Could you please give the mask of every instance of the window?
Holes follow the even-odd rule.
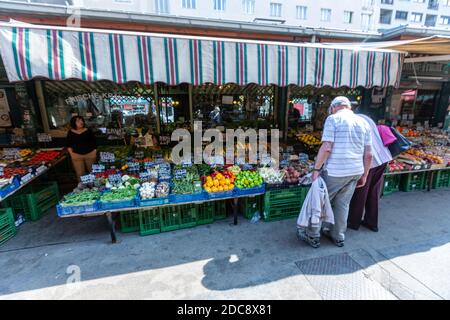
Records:
[[[296,13],[297,19],[304,20],[308,19],[307,18],[307,7],[305,6],[297,6],[296,9]]]
[[[255,0],[243,0],[243,8],[245,13],[248,14],[254,14],[255,10]]]
[[[363,31],[366,31],[371,30],[372,22],[372,15],[370,14],[364,13],[362,14],[361,15],[361,26]]]
[[[429,0],[428,5],[428,9],[434,10],[438,10],[439,6],[439,1],[437,0]]]
[[[414,22],[422,22],[423,13],[422,15],[422,13],[418,13],[415,12],[411,13],[411,20],[409,21]]]
[[[275,17],[281,17],[282,5],[283,4],[277,3],[270,3],[270,16]]]
[[[331,20],[331,9],[321,9],[321,21],[328,22]]]
[[[226,0],[214,0],[214,10],[219,11],[225,11],[226,7]]]
[[[196,9],[196,0],[182,0],[182,7],[185,9]]]
[[[439,23],[443,25],[450,25],[450,16],[441,16],[440,19]]]
[[[400,20],[407,20],[408,12],[406,11],[396,11],[395,19]]]
[[[388,10],[382,9],[380,11],[380,21],[378,21],[382,24],[391,24],[392,12],[392,10]]]
[[[353,12],[351,11],[344,11],[344,23],[351,24],[353,21]]]
[[[114,0],[114,2],[119,3],[130,3],[133,1],[131,0]]]
[[[436,24],[437,16],[435,15],[426,15],[425,24],[426,27],[434,27]]]
[[[168,2],[167,0],[155,0],[155,6],[157,15],[158,14],[167,14],[169,13]]]
[[[386,4],[393,5],[393,0],[381,0],[381,4]]]
[[[442,0],[443,6],[447,6],[446,7],[450,6],[450,0]]]
[[[425,0],[412,0],[413,2],[420,3],[425,3]]]

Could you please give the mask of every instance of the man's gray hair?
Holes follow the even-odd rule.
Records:
[[[347,97],[343,96],[339,96],[335,98],[334,98],[331,103],[331,107],[346,106],[350,107],[352,106],[350,101]]]

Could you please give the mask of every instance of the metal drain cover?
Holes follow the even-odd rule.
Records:
[[[394,295],[381,286],[381,284],[369,278],[364,272],[360,265],[355,262],[347,253],[340,254],[306,260],[296,262],[297,267],[301,270],[313,287],[320,295],[324,300],[384,300],[397,299]]]

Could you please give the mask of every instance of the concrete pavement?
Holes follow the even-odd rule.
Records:
[[[450,299],[450,189],[429,192],[397,193],[381,199],[380,232],[374,233],[362,227],[359,231],[348,230],[345,247],[339,249],[324,238],[320,249],[313,249],[297,240],[295,234],[295,219],[274,222],[253,224],[241,217],[239,226],[232,225],[232,218],[209,225],[144,237],[134,234],[118,234],[119,243],[111,245],[105,219],[101,217],[61,219],[53,212],[37,222],[22,225],[17,236],[0,247],[0,299]]]

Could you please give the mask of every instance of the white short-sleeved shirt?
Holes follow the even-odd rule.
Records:
[[[364,163],[363,159],[365,146],[371,146],[372,142],[370,128],[367,122],[362,118],[354,114],[354,112],[348,109],[343,109],[329,116],[326,120],[322,137],[322,142],[328,141],[333,143],[332,151],[325,165],[327,171],[329,176],[338,177],[344,177],[360,175],[364,174]]]

